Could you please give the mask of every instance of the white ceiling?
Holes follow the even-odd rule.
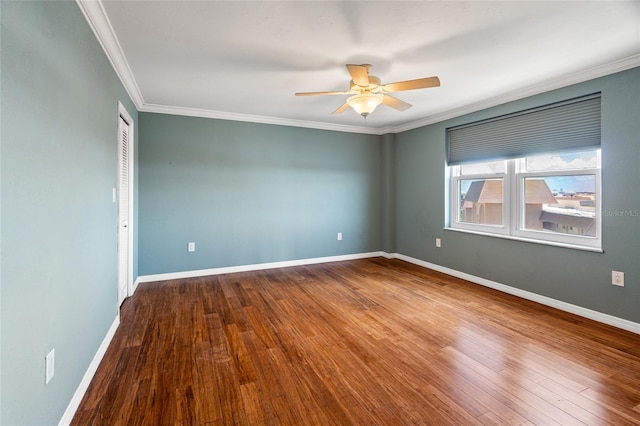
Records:
[[[77,0],[138,108],[142,110],[374,133],[403,130],[566,85],[640,65],[640,1],[461,1],[159,1]],[[438,75],[442,87],[395,93],[396,97],[414,105],[403,113],[381,105],[366,121],[351,109],[338,116],[331,114],[348,96],[294,97],[294,91],[348,91],[349,76],[345,63],[372,64],[371,74],[380,77],[383,83]]]

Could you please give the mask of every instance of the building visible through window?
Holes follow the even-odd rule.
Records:
[[[523,237],[538,240],[597,247],[599,243],[599,205],[600,151],[596,149],[589,151],[521,158],[496,162],[470,163],[451,167],[452,214],[451,221],[452,228]],[[587,239],[576,239],[572,236],[583,237]]]

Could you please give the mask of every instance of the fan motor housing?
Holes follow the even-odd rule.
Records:
[[[369,86],[360,86],[356,84],[352,79],[350,82],[350,90],[356,92],[369,92],[379,87],[382,81],[376,76],[369,75]]]

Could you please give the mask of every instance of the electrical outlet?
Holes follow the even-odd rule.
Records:
[[[616,271],[612,271],[612,285],[624,287],[624,272]]]
[[[440,238],[436,238],[435,240],[435,244],[437,248],[440,248],[441,246],[441,240]]]
[[[53,349],[46,355],[45,360],[45,384],[48,384],[50,382],[54,375],[55,365],[55,349]]]
[[[195,252],[196,248],[195,247],[195,242],[189,242],[188,245],[188,252]]]
[[[338,233],[337,234],[337,240],[340,241],[342,240],[342,233],[340,232]]]

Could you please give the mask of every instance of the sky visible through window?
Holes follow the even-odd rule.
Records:
[[[596,149],[588,151],[559,154],[549,154],[537,156],[527,157],[526,164],[527,171],[534,172],[544,172],[558,170],[576,170],[598,168],[598,153]],[[595,177],[591,175],[578,175],[574,176],[559,176],[545,177],[544,180],[551,191],[558,194],[583,193],[595,193]],[[505,173],[505,161],[493,161],[489,162],[462,165],[462,175]],[[466,193],[473,180],[460,180],[461,192]]]
[[[597,168],[597,151],[593,151],[581,152],[562,154],[536,156],[527,158],[527,171],[533,171],[574,170]],[[546,177],[544,179],[551,191],[555,193],[595,193],[596,187],[595,176],[591,175],[579,175],[575,176],[568,176]]]
[[[549,188],[554,194],[583,193],[595,193],[595,175],[581,175],[579,176],[569,176],[547,177],[544,180]]]

